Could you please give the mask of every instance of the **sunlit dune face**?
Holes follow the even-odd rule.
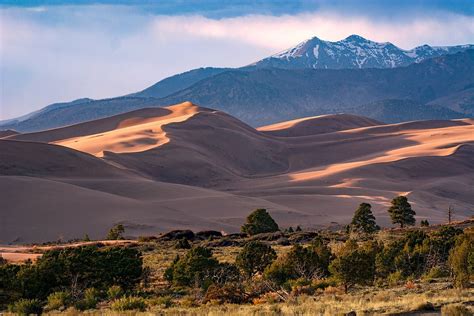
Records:
[[[463,120],[469,123],[469,125],[454,126],[436,129],[408,130],[390,134],[399,136],[404,139],[412,141],[414,144],[410,146],[405,146],[395,149],[370,155],[364,159],[350,162],[333,164],[328,165],[301,172],[294,172],[289,174],[290,181],[302,181],[313,180],[330,176],[331,175],[372,164],[392,162],[408,158],[428,156],[448,156],[454,154],[462,144],[474,142],[474,125],[472,125],[472,120]],[[354,133],[354,130],[345,133]]]
[[[292,128],[305,121],[314,120],[325,117],[329,116],[331,115],[322,115],[318,116],[308,117],[287,121],[278,123],[257,128],[257,130],[262,131],[275,131],[284,129],[288,129]]]
[[[134,117],[125,119],[113,130],[102,133],[94,134],[86,136],[70,138],[56,142],[57,144],[92,154],[99,157],[103,156],[105,151],[117,153],[128,153],[145,151],[162,145],[170,141],[162,127],[168,124],[181,122],[185,121],[194,115],[199,111],[199,107],[189,102],[167,107],[170,113],[164,116],[147,118]]]

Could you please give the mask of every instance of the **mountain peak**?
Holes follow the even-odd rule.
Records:
[[[362,42],[370,42],[370,41],[363,37],[356,34],[353,34],[347,37],[343,40],[341,41]]]
[[[251,65],[262,68],[305,69],[305,68],[316,69],[391,68],[406,66],[413,63],[418,63],[426,59],[459,52],[470,48],[474,48],[474,45],[463,45],[448,47],[432,47],[426,44],[410,50],[405,50],[401,49],[389,42],[380,43],[372,41],[356,34],[352,34],[344,39],[336,42],[322,40],[315,36],[295,46],[257,62]]]

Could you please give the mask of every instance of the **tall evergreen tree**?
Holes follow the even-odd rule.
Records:
[[[413,211],[409,202],[408,201],[407,197],[403,196],[398,196],[391,201],[391,206],[388,210],[393,224],[400,224],[401,229],[402,228],[408,225],[414,225],[416,220],[415,221],[414,215],[416,215],[415,211]]]
[[[353,230],[366,233],[373,233],[381,228],[376,224],[375,218],[371,210],[371,205],[367,203],[361,203],[358,208],[354,214],[350,227]]]

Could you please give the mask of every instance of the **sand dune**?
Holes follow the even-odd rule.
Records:
[[[48,241],[63,239],[82,238],[86,233],[92,238],[103,238],[110,227],[117,223],[123,223],[126,228],[127,235],[135,236],[156,234],[161,232],[184,227],[196,230],[215,229],[230,232],[236,231],[249,210],[262,207],[272,210],[275,218],[282,221],[289,217],[304,221],[305,215],[286,207],[258,198],[237,196],[227,193],[187,186],[136,179],[106,180],[97,179],[93,180],[56,179],[52,180],[35,177],[0,176],[0,189],[2,200],[2,206],[0,216],[0,244]]]
[[[10,137],[16,135],[20,134],[19,133],[15,131],[11,130],[5,130],[1,131],[0,129],[0,139],[3,138]]]
[[[172,123],[184,121],[198,112],[204,112],[209,110],[196,106],[189,102],[186,102],[181,104],[164,108],[157,108],[143,109],[95,121],[88,122],[64,128],[60,128],[48,131],[42,132],[18,135],[17,137],[11,137],[8,139],[46,142],[50,142],[72,148],[101,157],[104,151],[112,151],[118,153],[135,152],[144,151],[161,145],[167,142],[168,140],[161,126]]]
[[[334,115],[324,115],[304,118],[278,123],[258,128],[258,130],[263,132],[269,135],[283,137],[291,137],[304,136],[327,133],[363,127],[380,125],[383,124],[373,119],[347,114],[336,114]]]
[[[383,125],[365,118],[348,115],[332,115],[295,120],[255,129],[224,113],[198,107],[188,102],[161,109],[144,109],[105,119],[39,133],[10,136],[0,142],[0,174],[1,198],[6,201],[1,216],[4,227],[0,227],[0,242],[17,240],[22,241],[57,239],[61,236],[80,237],[85,233],[100,238],[113,223],[122,222],[127,225],[127,232],[136,236],[177,228],[220,229],[230,232],[237,231],[247,213],[258,207],[268,208],[281,225],[300,225],[312,227],[347,223],[360,202],[372,203],[379,224],[390,225],[386,210],[392,198],[400,194],[408,195],[419,218],[428,218],[431,223],[444,222],[448,205],[453,205],[458,220],[474,215],[474,120],[428,121]],[[43,144],[31,141],[54,143]]]

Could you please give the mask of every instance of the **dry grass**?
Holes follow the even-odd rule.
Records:
[[[148,312],[124,312],[118,313],[105,309],[98,311],[85,312],[90,315],[187,315],[191,316],[208,315],[212,316],[229,315],[253,315],[258,316],[263,315],[301,316],[310,315],[343,315],[353,310],[359,315],[391,315],[417,311],[422,311],[426,307],[434,306],[439,314],[441,306],[445,306],[442,311],[448,311],[452,305],[461,305],[472,314],[474,310],[473,306],[465,303],[474,302],[474,289],[466,290],[444,289],[438,289],[441,285],[437,285],[430,290],[426,288],[420,288],[416,291],[407,291],[404,287],[387,290],[373,289],[361,289],[355,293],[345,295],[323,294],[315,296],[300,296],[289,302],[272,304],[267,303],[255,305],[239,305],[233,304],[215,305],[209,304],[198,307],[173,307],[169,308],[151,307]],[[80,315],[80,312],[71,309],[60,314],[63,315]]]

